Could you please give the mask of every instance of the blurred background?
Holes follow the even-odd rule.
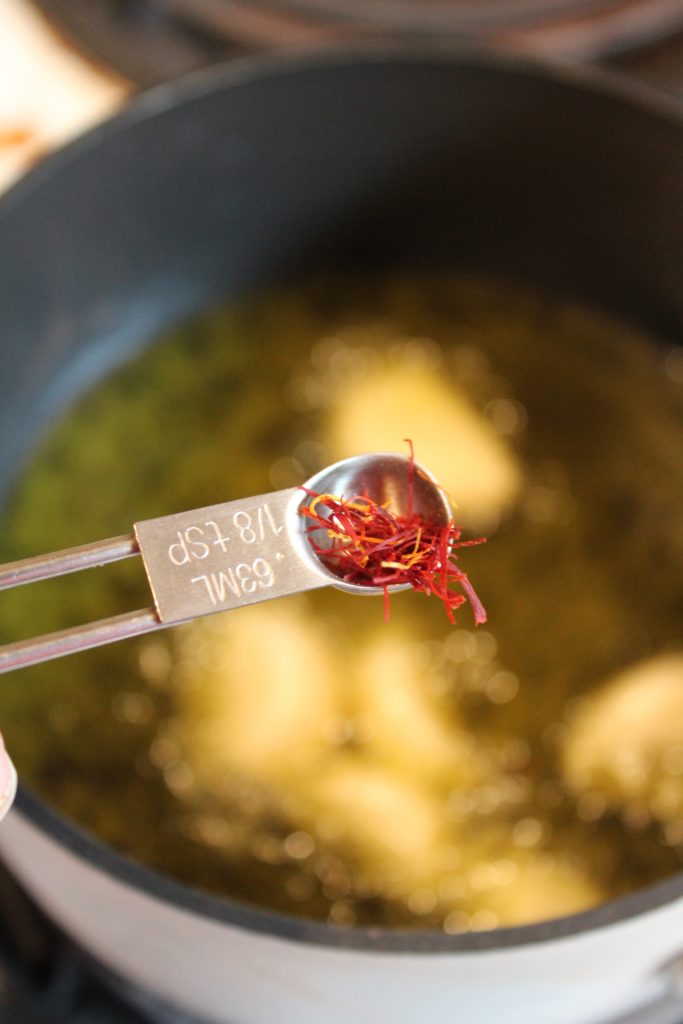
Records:
[[[676,0],[419,0],[3,0],[0,31],[0,188],[6,187],[48,151],[115,111],[133,92],[225,60],[275,49],[317,47],[381,35],[445,37],[567,61],[603,64],[674,95],[683,96],[683,4]]]
[[[287,48],[291,50],[334,46],[346,41],[390,35],[454,40],[566,62],[606,67],[669,95],[683,99],[683,3],[679,0],[486,0],[152,0],[3,0],[0,12],[0,190],[4,190],[55,149],[120,109],[136,92],[226,60]],[[0,1024],[44,1024],[57,1021],[72,1024],[193,1024],[136,993],[137,1011],[113,995],[92,964],[46,921],[18,888],[6,876],[0,874]]]

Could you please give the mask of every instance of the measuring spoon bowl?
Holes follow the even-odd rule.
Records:
[[[315,538],[316,534],[324,535],[324,529],[310,531],[310,520],[301,514],[301,508],[311,500],[307,491],[349,499],[358,495],[366,495],[381,505],[388,502],[394,514],[408,515],[411,474],[411,459],[397,453],[381,452],[363,454],[342,460],[322,470],[306,481],[292,509],[291,533],[296,536],[298,555],[312,567],[323,574],[334,587],[353,594],[374,595],[383,593],[384,588],[372,585],[347,582],[334,573],[315,552],[309,538]],[[418,463],[413,463],[412,476],[412,510],[423,519],[438,526],[446,526],[452,517],[451,508],[446,494],[431,474]],[[392,584],[387,588],[392,592],[410,589],[410,584]]]

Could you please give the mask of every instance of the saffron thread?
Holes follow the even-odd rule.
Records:
[[[311,521],[305,530],[311,547],[324,566],[341,580],[351,584],[377,587],[383,589],[385,622],[390,620],[389,586],[406,584],[424,595],[434,594],[443,603],[448,620],[455,624],[455,611],[468,601],[471,606],[476,624],[483,624],[487,618],[486,612],[469,579],[457,563],[456,550],[482,544],[486,538],[463,540],[461,530],[451,517],[445,526],[429,522],[415,511],[414,492],[415,462],[412,442],[407,440],[410,450],[405,514],[394,512],[388,503],[380,504],[367,494],[356,494],[348,498],[304,489],[310,500],[300,507],[300,514]]]

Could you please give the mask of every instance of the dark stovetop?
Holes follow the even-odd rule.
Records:
[[[128,990],[100,970],[55,927],[44,916],[0,865],[0,1024],[203,1024],[198,1021],[158,1003],[146,994]]]
[[[325,41],[326,30],[320,19],[291,14],[285,19],[263,22],[263,12],[273,7],[251,0],[258,14],[246,14],[236,21],[233,16],[220,18],[220,5],[213,0],[34,0],[59,30],[80,49],[143,88],[234,57],[278,47],[279,38],[288,43]],[[661,8],[659,0],[621,0],[601,7],[651,9],[642,16],[642,36],[617,31],[617,22],[592,34],[601,41],[592,43],[590,29],[577,43],[572,20],[550,21],[552,32],[533,43],[535,53],[545,46],[551,56],[569,48],[574,59],[597,60],[600,53],[603,66],[612,67],[667,91],[683,96],[683,14],[656,18]],[[327,21],[327,38],[341,38],[367,33],[368,27],[330,28]],[[482,31],[473,38],[496,42],[496,38]]]

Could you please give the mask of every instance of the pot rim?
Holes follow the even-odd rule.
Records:
[[[342,927],[262,909],[195,889],[138,862],[102,842],[43,802],[30,788],[20,783],[15,807],[29,822],[71,853],[121,883],[188,913],[263,935],[324,947],[381,953],[440,954],[501,950],[567,938],[610,926],[661,908],[683,897],[683,871],[656,884],[582,912],[525,925],[458,934],[432,930],[400,930],[377,927]],[[83,156],[133,126],[220,89],[247,85],[252,81],[305,71],[367,64],[414,63],[454,64],[531,77],[601,96],[683,129],[683,106],[652,87],[632,83],[611,72],[565,64],[554,64],[538,58],[483,51],[481,47],[450,42],[381,40],[329,46],[321,50],[242,58],[195,72],[179,80],[154,87],[134,98],[123,110],[53,154],[13,186],[0,201],[0,231],[3,216]]]

